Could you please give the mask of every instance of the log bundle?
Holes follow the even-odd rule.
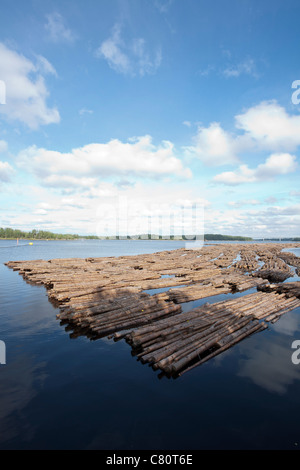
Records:
[[[243,339],[266,328],[268,322],[276,322],[284,313],[300,307],[300,282],[282,282],[295,274],[290,267],[299,268],[299,258],[290,253],[282,252],[283,248],[296,248],[299,244],[279,244],[253,244],[207,245],[197,250],[182,249],[143,255],[78,259],[80,258],[26,261],[13,261],[6,263],[8,267],[20,273],[28,283],[46,286],[49,299],[61,309],[57,316],[72,338],[83,334],[93,340],[110,335],[116,340],[124,338],[131,345],[133,353],[143,362],[151,364],[153,368],[168,376],[175,377],[221,353]],[[207,298],[211,302],[183,313],[181,304]],[[228,295],[225,301],[213,303],[214,296],[221,294]],[[251,294],[246,293],[251,288]]]
[[[135,354],[140,358],[143,363],[149,363],[155,369],[159,369],[167,375],[180,375],[193,367],[192,362],[196,360],[195,365],[201,364],[221,353],[246,337],[256,332],[264,330],[267,326],[265,322],[258,320],[275,321],[283,314],[300,307],[300,299],[293,297],[287,298],[285,294],[272,293],[268,294],[259,292],[254,294],[250,294],[240,298],[211,304],[206,304],[200,307],[173,317],[168,320],[161,320],[149,326],[139,328],[125,335],[125,339],[132,347]],[[121,338],[122,334],[114,334],[115,339]]]

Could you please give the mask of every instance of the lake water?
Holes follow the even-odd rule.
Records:
[[[3,265],[5,261],[14,260],[125,255],[147,253],[184,247],[184,242],[170,241],[40,241],[31,246],[21,241],[17,248],[15,241],[1,240],[0,246],[0,339],[6,343],[7,365],[0,365],[0,449],[148,449],[152,450],[237,449],[294,449],[300,446],[299,414],[300,410],[300,365],[294,365],[291,360],[293,340],[300,340],[300,309],[288,313],[268,329],[245,340],[228,351],[177,379],[158,379],[158,374],[132,357],[130,347],[123,341],[115,342],[105,339],[92,342],[83,337],[72,339],[56,319],[57,310],[48,300],[45,288],[27,284],[19,275]]]

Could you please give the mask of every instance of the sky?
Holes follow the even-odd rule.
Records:
[[[300,237],[300,153],[300,94],[299,25],[300,5],[298,0],[134,0],[1,0],[0,31],[0,227],[47,230],[59,233],[75,233],[85,235],[128,235],[136,233],[217,233],[255,237]]]

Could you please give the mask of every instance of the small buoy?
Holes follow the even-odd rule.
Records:
[[[31,243],[30,241],[29,245],[33,245],[32,241]]]

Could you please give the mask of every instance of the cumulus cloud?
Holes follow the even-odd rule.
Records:
[[[152,145],[151,136],[146,136],[130,139],[126,144],[116,139],[103,144],[99,143],[90,144],[83,147],[74,149],[68,153],[62,153],[32,146],[20,152],[17,158],[19,165],[24,166],[50,186],[94,186],[98,177],[104,178],[111,176],[127,176],[157,178],[175,175],[184,178],[191,176],[191,172],[188,168],[184,168],[181,160],[174,155],[172,143],[165,141],[159,146]]]
[[[6,83],[6,104],[0,107],[0,113],[5,116],[10,120],[16,120],[23,123],[33,130],[42,125],[60,122],[60,118],[59,111],[55,108],[49,108],[46,101],[49,95],[44,78],[41,73],[41,56],[36,65],[25,57],[10,49],[2,43],[0,43],[0,73],[1,79]],[[48,67],[48,73],[52,70],[48,61],[44,57],[42,61],[44,69]]]
[[[38,225],[40,229],[60,230],[65,233],[112,235],[120,234],[125,235],[127,230],[130,235],[149,232],[156,233],[161,232],[167,235],[174,233],[182,233],[182,226],[186,227],[186,233],[192,233],[197,227],[197,232],[202,233],[203,217],[196,219],[195,215],[203,214],[200,210],[194,211],[196,205],[201,208],[210,205],[207,200],[199,197],[198,187],[184,182],[172,181],[167,185],[162,181],[155,180],[137,181],[132,185],[121,188],[111,182],[99,180],[96,185],[90,188],[82,188],[77,192],[62,196],[62,191],[58,191],[54,188],[27,186],[28,192],[31,196],[29,201],[7,215],[10,226],[21,226],[31,228]],[[36,205],[32,204],[32,195],[36,199]]]
[[[238,161],[237,152],[237,141],[230,134],[223,130],[219,123],[213,121],[208,128],[200,126],[194,140],[195,145],[191,147],[186,147],[186,151],[195,155],[201,159],[206,165],[220,165],[224,164],[235,163]]]
[[[224,172],[215,176],[212,180],[217,183],[221,183],[227,185],[238,185],[244,183],[254,183],[262,181],[270,180],[279,175],[285,175],[292,172],[296,169],[296,157],[287,153],[283,154],[273,154],[262,164],[258,165],[258,167],[254,169],[250,169],[247,165],[240,165],[238,169],[235,171]]]
[[[263,102],[258,105],[251,108],[242,114],[236,116],[236,127],[247,133],[248,136],[262,148],[269,149],[276,151],[294,151],[300,144],[300,115],[289,115],[284,108],[275,101],[268,102]]]
[[[205,212],[205,227],[206,233],[217,233],[232,234],[256,237],[294,237],[299,236],[300,224],[300,205],[296,204],[292,206],[273,206],[257,210],[258,209],[234,206],[227,210],[222,210],[213,208]]]
[[[258,152],[287,153],[294,152],[300,145],[300,115],[289,115],[286,110],[275,101],[268,101],[252,107],[235,117],[235,123],[236,131],[231,133],[223,129],[220,123],[213,122],[207,127],[200,126],[194,139],[194,145],[185,148],[187,152],[199,158],[206,164],[212,166],[237,163],[244,153]]]
[[[281,207],[283,206],[273,206],[264,211],[261,211],[258,215],[261,217],[272,217],[272,218],[280,216],[296,216],[299,220],[300,208],[300,204],[294,204],[296,205]]]
[[[126,75],[128,74],[133,76],[138,73],[141,76],[154,73],[160,65],[162,58],[161,50],[159,47],[154,53],[150,54],[147,50],[144,38],[135,38],[127,44],[124,41],[121,36],[121,26],[117,23],[113,28],[111,36],[103,42],[96,51],[96,57],[105,59],[111,68],[117,72]]]
[[[49,40],[55,43],[65,42],[66,43],[73,43],[75,39],[75,35],[65,24],[63,17],[57,12],[53,12],[53,13],[46,15],[47,23],[45,24],[45,28],[48,34]]]

